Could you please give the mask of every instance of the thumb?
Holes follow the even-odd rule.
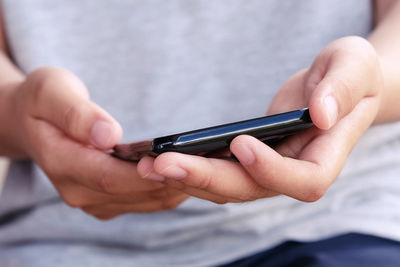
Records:
[[[359,102],[368,97],[374,97],[378,95],[379,88],[378,83],[380,79],[378,59],[372,46],[364,39],[357,37],[347,37],[338,40],[329,45],[319,54],[308,73],[306,84],[306,95],[308,94],[310,113],[312,119],[316,126],[321,129],[329,129],[340,119],[350,113]]]
[[[54,125],[70,137],[85,144],[90,144],[100,149],[108,149],[114,146],[122,137],[122,129],[118,122],[114,119],[105,111],[97,105],[89,100],[88,91],[82,82],[73,74],[65,70],[54,68],[40,68],[29,75],[25,81],[24,86],[27,97],[28,112],[35,118],[45,120]]]

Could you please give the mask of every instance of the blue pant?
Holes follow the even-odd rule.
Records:
[[[291,266],[296,267],[306,266],[341,267],[355,266],[368,267],[375,267],[400,266],[400,242],[395,241],[378,237],[360,234],[346,234],[327,239],[307,243],[288,241],[276,247],[236,261],[230,264],[222,265],[224,267],[243,267],[272,266],[287,267]]]

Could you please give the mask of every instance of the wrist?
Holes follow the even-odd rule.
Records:
[[[24,81],[21,81],[4,84],[0,86],[0,122],[4,127],[0,127],[0,139],[1,145],[0,154],[7,157],[14,158],[26,158],[27,154],[24,147],[23,136],[23,130],[21,124],[21,120],[18,116],[18,89],[20,88]]]
[[[397,65],[392,63],[392,61],[378,55],[380,67],[382,80],[381,84],[380,105],[375,119],[374,124],[384,123],[393,121],[400,120],[400,107],[398,104],[400,100],[400,94],[398,89],[400,85],[400,80],[398,77],[398,73],[399,69]]]

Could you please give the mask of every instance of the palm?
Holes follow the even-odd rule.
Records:
[[[230,148],[241,163],[236,163],[219,159],[211,159],[174,153],[165,153],[155,159],[147,158],[141,161],[138,166],[138,171],[143,174],[153,172],[166,176],[165,183],[178,188],[191,195],[221,203],[232,201],[244,201],[281,194],[305,201],[314,201],[320,198],[339,174],[348,155],[361,136],[373,121],[378,111],[382,88],[382,80],[377,57],[373,49],[366,41],[356,37],[351,37],[338,40],[327,46],[318,56],[311,67],[295,74],[285,83],[274,98],[267,113],[272,114],[308,107],[315,127],[289,138],[273,149],[251,136],[239,136],[232,141]]]
[[[331,173],[332,180],[337,176],[344,164],[345,159],[368,126],[373,118],[373,114],[368,111],[376,109],[377,102],[372,99],[365,98],[359,102],[353,111],[336,123],[333,127],[328,130],[322,130],[314,127],[291,137],[275,148],[278,153],[285,157],[299,160],[314,163],[323,168],[334,169]],[[281,88],[274,98],[268,110],[267,114],[273,114],[305,107],[309,105],[309,92],[312,92],[313,88],[319,81],[309,76],[309,69],[305,69],[292,76]]]

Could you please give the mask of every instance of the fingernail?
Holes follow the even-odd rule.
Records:
[[[325,97],[323,102],[326,108],[329,122],[329,128],[333,126],[336,122],[338,117],[338,106],[336,101],[334,97],[329,95]]]
[[[163,175],[169,178],[178,180],[183,179],[188,175],[187,171],[175,165],[173,165],[166,168],[162,171],[161,170],[162,175]]]
[[[161,182],[165,180],[165,177],[156,173],[152,172],[151,172],[147,174],[142,178],[145,179],[151,180],[153,181],[157,181]]]
[[[90,142],[97,147],[102,149],[106,149],[110,148],[110,140],[112,136],[113,130],[112,126],[110,123],[100,120],[99,120],[92,126],[91,133],[91,137]]]
[[[253,151],[245,144],[239,143],[237,143],[231,147],[231,150],[233,154],[237,157],[241,164],[246,165],[250,165],[254,163],[255,159],[255,157]]]

